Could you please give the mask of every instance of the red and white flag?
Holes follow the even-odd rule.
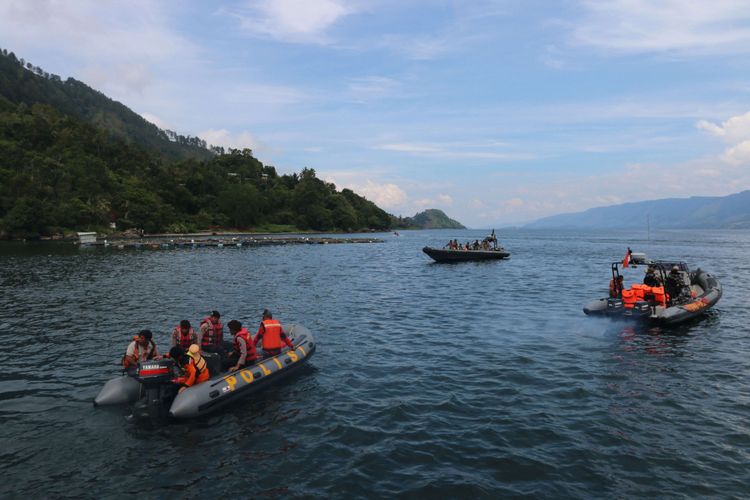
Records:
[[[622,267],[625,268],[629,267],[630,259],[632,251],[628,246],[628,248],[627,252],[622,262]]]

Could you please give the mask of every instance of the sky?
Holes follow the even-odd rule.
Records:
[[[162,0],[3,0],[0,4],[0,46],[51,73],[81,80],[160,126],[225,147],[251,148],[258,159],[285,174],[312,167],[320,178],[363,195],[394,215],[411,216],[427,208],[438,208],[471,228],[524,224],[544,216],[633,201],[675,197],[727,195],[750,188],[750,11],[745,0],[563,0],[559,2],[535,0],[254,0],[240,1]]]

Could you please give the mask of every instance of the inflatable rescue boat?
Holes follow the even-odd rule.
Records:
[[[693,271],[683,262],[661,261],[647,261],[645,254],[630,252],[624,261],[612,263],[612,280],[610,284],[610,297],[597,299],[586,305],[583,309],[584,314],[595,316],[603,316],[618,319],[632,319],[666,325],[679,323],[703,314],[717,303],[722,295],[722,286],[716,277],[700,269]],[[629,288],[624,282],[623,268],[638,268],[639,265],[645,266],[650,279],[652,286],[642,282],[632,283]],[[621,290],[614,284],[623,283]]]
[[[176,385],[170,381],[176,376],[173,360],[168,358],[141,362],[133,372],[108,381],[93,401],[95,406],[134,404],[134,415],[139,418],[155,418],[169,416],[180,419],[197,417],[210,413],[235,401],[246,398],[292,373],[305,364],[314,353],[316,346],[312,335],[307,328],[300,325],[284,327],[284,331],[293,343],[294,348],[285,348],[279,355],[261,359],[256,363],[235,372],[220,372],[221,361],[216,354],[203,354],[212,376],[209,380],[193,386],[178,394]]]

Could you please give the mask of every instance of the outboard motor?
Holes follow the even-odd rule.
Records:
[[[142,397],[134,406],[134,416],[139,419],[163,420],[167,417],[169,408],[177,392],[177,387],[170,382],[174,377],[173,369],[175,364],[174,360],[169,358],[140,362],[134,376],[142,385]]]

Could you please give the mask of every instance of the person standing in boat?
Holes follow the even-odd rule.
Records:
[[[236,371],[244,367],[253,363],[257,360],[257,353],[251,336],[247,329],[242,327],[242,323],[236,320],[230,320],[227,325],[229,331],[234,337],[234,348],[232,353],[230,353],[225,363],[230,371]]]
[[[262,320],[253,342],[256,347],[261,340],[263,345],[264,357],[270,357],[280,354],[282,347],[282,343],[286,344],[290,349],[294,349],[291,341],[284,332],[281,323],[273,318],[271,311],[265,309],[262,316]]]
[[[198,344],[198,339],[189,321],[187,320],[182,320],[179,325],[174,328],[171,337],[171,347],[179,346],[186,350],[193,344]]]
[[[159,355],[158,350],[152,338],[152,331],[144,329],[140,331],[133,339],[126,349],[126,353],[122,360],[123,366],[126,369],[137,366],[137,363],[153,359],[159,359]]]
[[[206,317],[201,321],[198,336],[198,344],[204,352],[218,353],[222,357],[226,355],[223,345],[223,325],[220,320],[220,313],[214,309],[210,316]]]

